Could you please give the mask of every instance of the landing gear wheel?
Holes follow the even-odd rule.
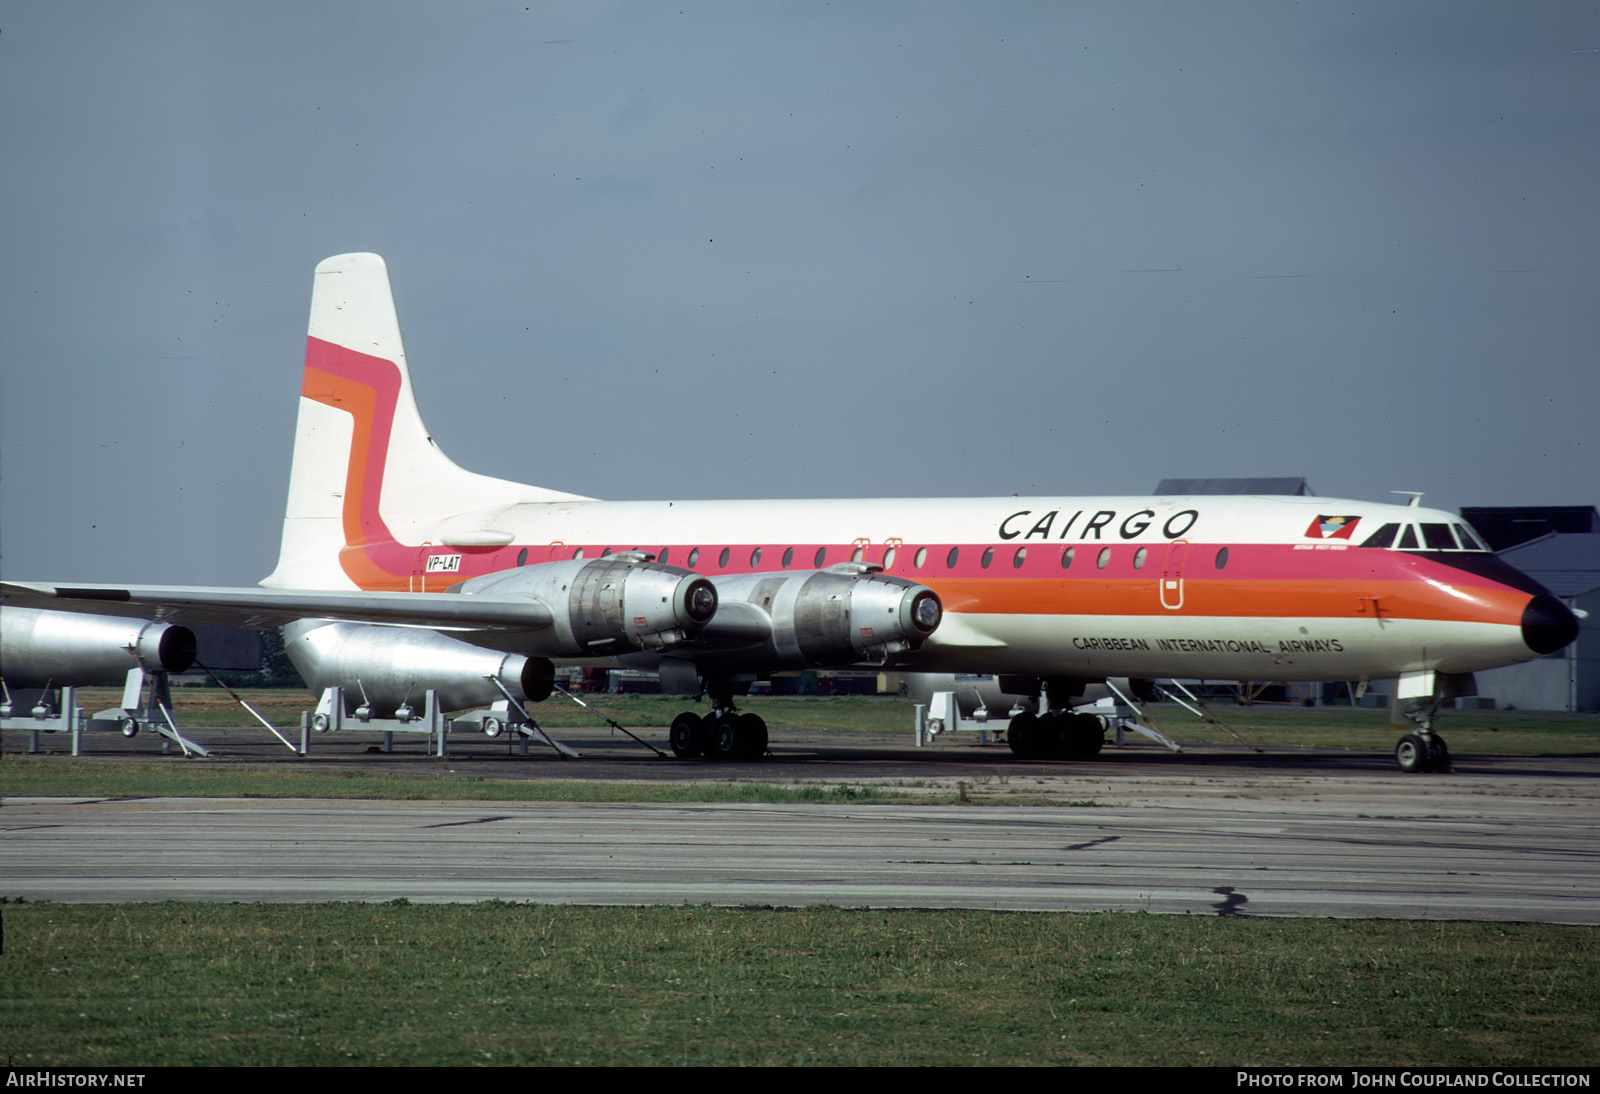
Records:
[[[1068,758],[1083,759],[1093,758],[1099,754],[1104,744],[1105,729],[1100,720],[1092,714],[1058,715],[1060,726],[1058,737],[1062,746],[1062,754]]]
[[[1072,743],[1072,724],[1070,715],[1049,712],[1038,715],[1037,728],[1038,746],[1039,756],[1055,759],[1073,758]]]
[[[707,735],[705,720],[693,712],[685,712],[676,717],[669,728],[669,744],[677,758],[694,758],[706,753]]]
[[[132,738],[138,735],[139,729],[139,724],[136,719],[129,717],[125,717],[119,720],[119,728],[121,735],[127,738]]]
[[[1059,753],[1059,743],[1058,722],[1048,711],[1036,714],[1018,714],[1008,725],[1008,742],[1011,738],[1011,727],[1015,725],[1018,718],[1024,718],[1023,740],[1025,747],[1029,745],[1031,737],[1031,754],[1033,758],[1055,758]]]
[[[490,716],[485,716],[481,721],[481,728],[485,737],[492,739],[497,738],[500,734],[502,730],[502,723],[498,718]]]
[[[745,714],[737,717],[735,724],[735,734],[739,757],[745,759],[758,759],[766,754],[769,738],[766,724],[759,716],[752,714]]]
[[[710,754],[718,760],[733,760],[756,759],[764,755],[768,742],[767,728],[763,720],[753,714],[739,714],[732,712],[725,712],[711,721],[710,731],[711,735]]]
[[[1450,770],[1450,756],[1445,740],[1435,733],[1427,743],[1428,765],[1429,770],[1442,772]]]
[[[709,752],[712,757],[720,761],[741,759],[740,745],[742,736],[738,731],[738,716],[725,713],[710,720],[709,726],[711,741]]]
[[[1016,757],[1023,759],[1036,759],[1046,754],[1048,743],[1047,731],[1049,727],[1041,722],[1038,716],[1028,711],[1016,715],[1010,720],[1007,731],[1008,746]]]
[[[1414,734],[1408,734],[1400,739],[1395,750],[1395,758],[1402,771],[1408,773],[1422,772],[1430,769],[1428,744],[1419,736]]]

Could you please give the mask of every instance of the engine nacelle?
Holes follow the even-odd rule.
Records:
[[[122,686],[129,670],[184,672],[194,663],[197,650],[195,634],[185,626],[137,619],[69,613],[0,605],[0,674],[11,687],[69,686]]]
[[[760,573],[716,578],[720,614],[701,634],[708,653],[694,652],[695,663],[721,671],[765,671],[863,663],[882,664],[897,654],[915,650],[936,630],[942,618],[942,605],[935,591],[923,585],[879,572],[873,567],[849,563],[826,570],[783,573]]]
[[[404,702],[419,707],[427,690],[437,691],[442,709],[457,710],[501,700],[504,696],[486,677],[498,679],[518,700],[538,702],[548,697],[554,686],[554,666],[548,659],[487,650],[429,630],[313,620],[289,624],[283,629],[286,652],[308,685],[317,692],[338,685],[352,704],[367,700],[373,717],[391,717]]]
[[[555,618],[552,626],[516,639],[516,649],[545,656],[565,658],[608,657],[646,650],[657,650],[691,640],[716,613],[719,598],[713,582],[691,571],[645,561],[643,555],[628,554],[592,560],[579,559],[539,564],[469,579],[452,590],[460,595],[529,596],[549,606]],[[490,634],[474,639],[498,644]]]

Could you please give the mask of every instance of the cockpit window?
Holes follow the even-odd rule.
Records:
[[[1436,551],[1487,551],[1479,537],[1463,523],[1430,523],[1420,523],[1422,549]],[[1397,547],[1401,550],[1419,550],[1418,525],[1383,524],[1362,542],[1361,547],[1386,548]],[[1396,545],[1397,534],[1400,540]]]
[[[1423,523],[1421,527],[1428,550],[1457,550],[1457,544],[1449,526],[1443,523]]]

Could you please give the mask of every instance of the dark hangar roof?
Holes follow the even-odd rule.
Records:
[[[1482,507],[1462,507],[1460,512],[1470,525],[1481,533],[1492,550],[1499,551],[1553,533],[1600,533],[1600,512],[1593,506],[1488,506]]]
[[[1551,533],[1500,552],[1502,558],[1543,585],[1558,597],[1573,598],[1600,587],[1600,532],[1587,533]]]
[[[1171,478],[1161,480],[1154,493],[1158,496],[1230,495],[1285,495],[1314,496],[1313,492],[1304,478],[1294,477],[1259,477],[1255,478]]]

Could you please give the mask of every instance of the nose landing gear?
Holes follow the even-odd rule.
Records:
[[[1410,729],[1396,744],[1395,757],[1400,769],[1407,773],[1446,772],[1451,770],[1451,760],[1445,741],[1433,728],[1440,708],[1445,699],[1477,694],[1475,681],[1470,674],[1452,674],[1418,673],[1402,674],[1397,685],[1397,695],[1391,707],[1391,725],[1397,729]]]
[[[1450,770],[1449,752],[1445,740],[1440,736],[1426,729],[1422,733],[1406,734],[1398,743],[1395,750],[1396,760],[1402,771],[1408,773],[1441,772]]]

